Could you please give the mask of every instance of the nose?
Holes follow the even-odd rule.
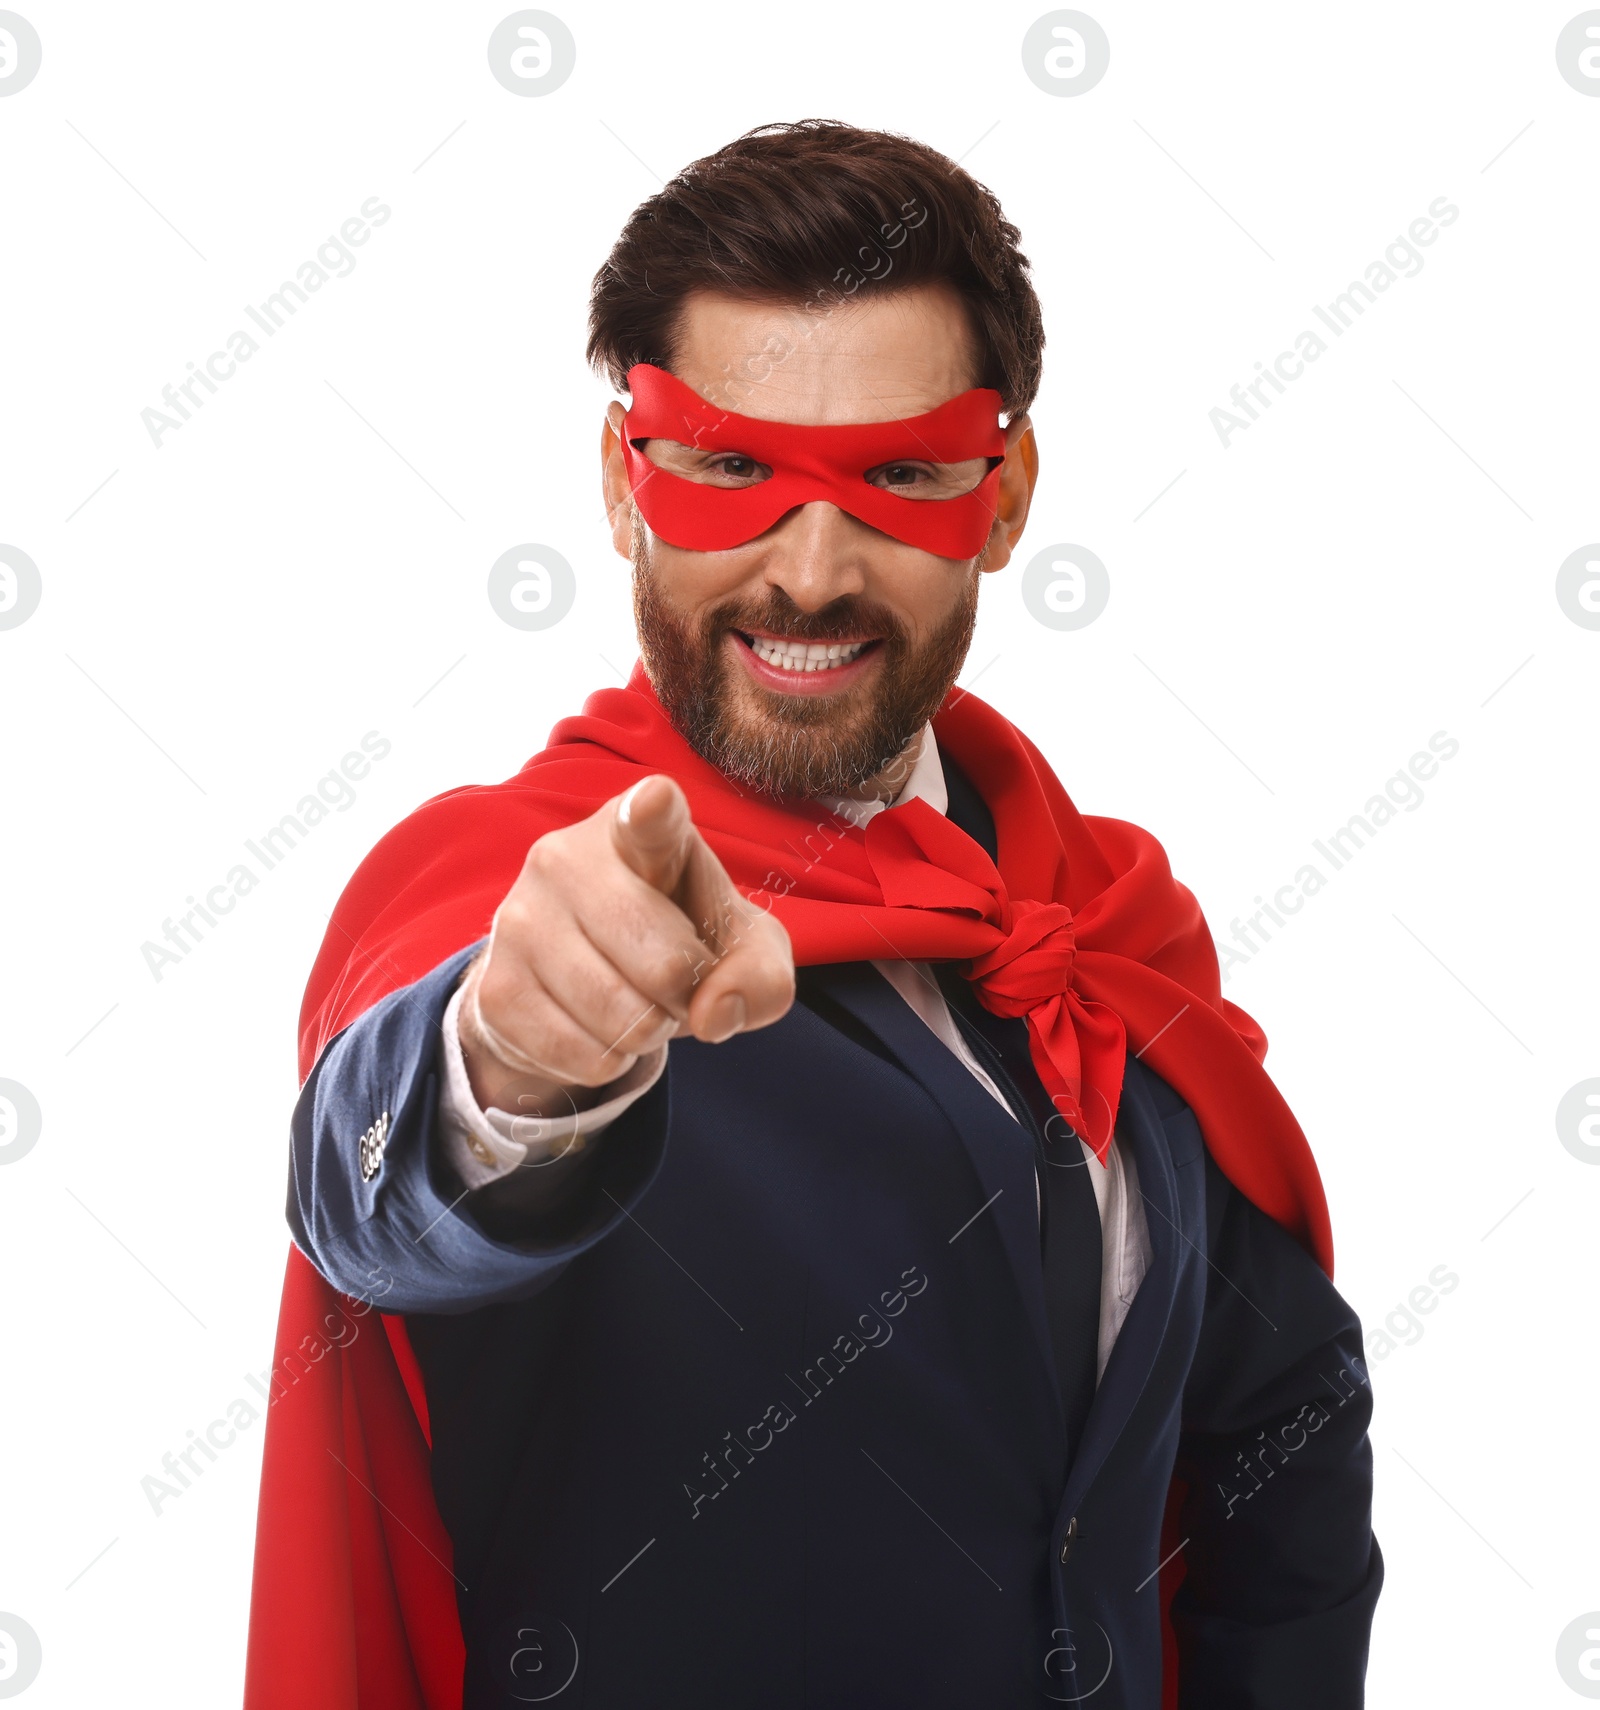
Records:
[[[869,554],[877,532],[828,501],[817,500],[795,507],[767,535],[768,551],[762,572],[768,585],[778,587],[801,609],[811,613],[846,595],[858,595],[866,591]]]

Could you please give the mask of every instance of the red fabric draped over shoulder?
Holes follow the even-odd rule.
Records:
[[[892,957],[959,960],[988,1008],[1027,1019],[1033,1060],[1059,1111],[1103,1157],[1112,1135],[1126,1054],[1132,1050],[1191,1105],[1211,1154],[1232,1183],[1333,1269],[1328,1213],[1309,1146],[1263,1066],[1266,1038],[1249,1016],[1222,997],[1216,950],[1194,895],[1173,878],[1161,844],[1134,824],[1080,815],[1037,748],[993,708],[958,689],[933,721],[937,741],[981,792],[996,823],[996,859],[920,800],[881,811],[863,829],[805,803],[782,803],[744,793],[682,741],[637,666],[627,688],[599,691],[553,730],[549,745],[502,785],[458,789],[431,800],[382,839],[354,874],[336,909],[308,982],[299,1025],[302,1080],[332,1037],[375,1003],[482,936],[537,838],[585,817],[649,773],[670,773],[685,790],[695,822],[743,894],[784,921],[801,965]],[[460,1710],[463,1656],[448,1538],[431,1495],[426,1396],[400,1319],[338,1294],[292,1249],[283,1293],[265,1445],[247,1667],[246,1710]]]

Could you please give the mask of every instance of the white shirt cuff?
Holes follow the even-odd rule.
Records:
[[[471,1190],[501,1178],[519,1167],[541,1165],[579,1150],[655,1084],[666,1066],[667,1044],[641,1057],[626,1073],[607,1085],[605,1101],[566,1116],[530,1116],[492,1108],[486,1111],[478,1106],[471,1088],[458,1029],[458,1018],[464,987],[458,985],[443,1016],[441,1045],[444,1071],[439,1097],[440,1134],[444,1157],[464,1185]]]

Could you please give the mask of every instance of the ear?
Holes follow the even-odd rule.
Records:
[[[1024,530],[1039,472],[1039,456],[1030,417],[1024,413],[1012,419],[1006,428],[1004,460],[1000,466],[996,516],[982,566],[983,571],[996,571],[1008,564],[1012,553]]]
[[[620,438],[625,414],[624,406],[617,400],[608,405],[601,433],[602,490],[615,550],[625,559],[631,559],[631,542],[634,505]]]

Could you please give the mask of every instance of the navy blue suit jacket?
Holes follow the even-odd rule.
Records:
[[[1355,1710],[1382,1567],[1370,1529],[1369,1396],[1356,1318],[1301,1246],[1222,1178],[1184,1101],[1130,1056],[1117,1131],[1143,1192],[1153,1256],[1070,1457],[1051,1357],[1036,1208],[1033,1141],[867,963],[801,969],[799,1000],[778,1024],[717,1046],[674,1040],[664,1076],[586,1153],[466,1194],[442,1162],[436,1136],[439,1025],[471,947],[355,1021],[324,1050],[295,1109],[289,1215],[296,1241],[335,1287],[403,1313],[428,1386],[435,1495],[452,1538],[467,1659],[466,1710],[542,1701],[605,1710],[653,1706],[966,1710],[1091,1701],[1099,1710],[1157,1710],[1162,1670],[1157,1573],[1163,1510],[1174,1473],[1188,1485],[1177,1536],[1188,1573],[1173,1610],[1185,1710]],[[387,1142],[368,1180],[360,1140],[387,1111]]]

